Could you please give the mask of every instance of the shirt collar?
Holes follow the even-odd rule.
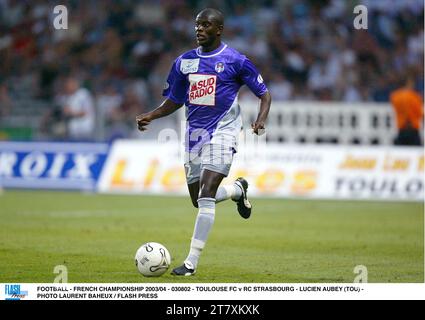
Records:
[[[228,45],[222,42],[221,42],[220,46],[216,49],[212,51],[208,52],[202,52],[202,47],[198,47],[196,50],[197,55],[200,57],[211,57],[217,55],[223,51],[227,46]]]

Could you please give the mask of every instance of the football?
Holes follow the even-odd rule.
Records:
[[[135,263],[138,270],[141,274],[147,277],[155,277],[160,276],[166,272],[170,266],[171,258],[170,254],[166,247],[159,243],[153,242],[149,242],[142,245],[137,251],[135,257]]]

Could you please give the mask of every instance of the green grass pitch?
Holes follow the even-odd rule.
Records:
[[[197,211],[191,205],[188,197],[101,195],[59,192],[6,191],[0,198],[0,283],[51,283],[57,275],[52,272],[56,265],[65,265],[68,269],[68,282],[104,283],[151,282],[159,283],[188,282],[216,283],[221,282],[250,283],[316,283],[353,282],[356,275],[353,271],[356,265],[367,266],[369,282],[424,282],[424,206],[420,203],[320,201],[274,199],[253,199],[254,212],[251,220],[240,219],[233,201],[218,204],[215,224],[201,259],[197,274],[193,277],[177,278],[170,275],[171,268],[179,265],[187,254]],[[134,264],[134,256],[138,246],[149,241],[160,242],[168,248],[173,257],[170,270],[160,278],[145,278],[138,273]]]

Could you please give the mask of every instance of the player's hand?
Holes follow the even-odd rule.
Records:
[[[152,120],[152,118],[150,114],[149,113],[145,113],[145,114],[138,115],[136,118],[137,126],[138,124],[138,129],[141,131],[145,131],[148,129],[146,128]]]
[[[251,125],[253,132],[259,136],[263,135],[265,132],[265,123],[261,121],[257,121],[251,124]]]

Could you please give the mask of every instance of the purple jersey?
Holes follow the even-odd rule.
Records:
[[[242,125],[239,106],[237,100],[238,92],[241,86],[246,84],[257,97],[262,96],[267,90],[262,78],[250,60],[244,55],[222,43],[216,50],[203,54],[200,48],[195,49],[185,53],[176,59],[171,69],[163,95],[178,104],[185,104],[187,121],[186,146],[188,151],[198,150],[203,144],[208,142],[228,145],[236,148],[238,135]]]

